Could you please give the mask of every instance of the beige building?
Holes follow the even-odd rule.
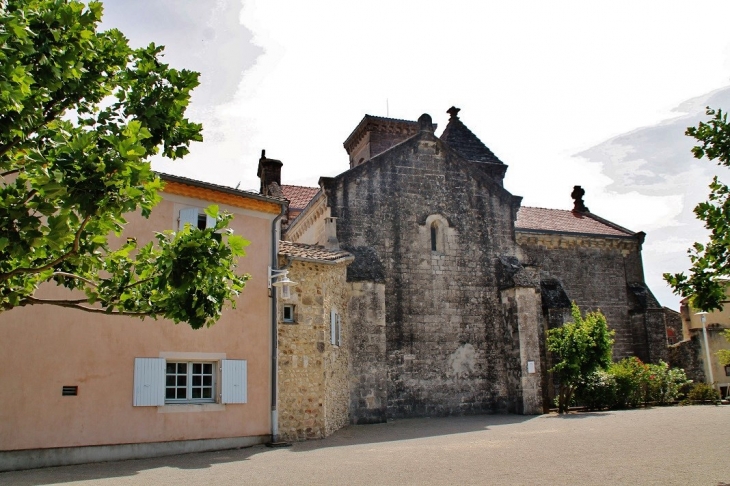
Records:
[[[350,349],[352,337],[348,316],[349,293],[346,281],[346,267],[355,258],[348,253],[338,250],[327,250],[322,247],[281,241],[279,250],[280,268],[288,270],[290,279],[295,282],[288,295],[282,295],[278,302],[278,375],[279,391],[278,396],[279,438],[283,440],[298,440],[324,437],[349,423],[349,383]]]
[[[202,209],[213,203],[235,215],[230,227],[251,242],[238,270],[252,276],[237,302],[237,308],[225,310],[220,321],[210,328],[194,330],[184,323],[176,325],[169,321],[94,314],[51,306],[30,306],[0,313],[0,325],[4,336],[0,343],[0,368],[2,372],[0,419],[0,470],[152,456],[253,445],[269,441],[277,423],[272,422],[272,342],[275,314],[267,283],[268,267],[273,265],[280,220],[286,205],[285,201],[173,176],[162,176],[166,183],[162,200],[147,220],[138,215],[129,215],[124,237],[135,236],[142,245],[153,238],[155,231],[175,230],[186,221],[208,225]],[[47,296],[60,295],[61,288],[43,288]]]
[[[713,311],[705,314],[706,340],[703,331],[702,315],[688,304],[689,299],[685,298],[681,302],[680,312],[682,317],[683,335],[685,339],[690,339],[696,335],[700,345],[699,358],[702,363],[706,381],[715,383],[723,398],[730,396],[730,366],[725,366],[720,363],[716,354],[720,349],[730,350],[730,343],[725,337],[723,331],[730,328],[730,306],[727,305],[730,300],[725,301],[725,308],[721,311]],[[730,286],[725,292],[730,296]],[[708,365],[708,352],[707,347],[709,347],[709,368]]]

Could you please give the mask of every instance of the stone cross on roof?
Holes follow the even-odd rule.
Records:
[[[585,191],[580,185],[575,185],[573,191],[570,196],[574,199],[574,207],[572,211],[577,212],[591,212],[585,205],[583,198]]]
[[[460,108],[455,108],[457,107],[453,106],[447,110],[447,113],[450,114],[451,118],[451,119],[458,118],[458,113],[460,110]]]

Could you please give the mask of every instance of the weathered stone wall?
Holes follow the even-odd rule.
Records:
[[[495,275],[497,258],[505,254],[514,255],[513,223],[518,201],[482,171],[477,163],[465,162],[428,131],[422,133],[387,152],[324,183],[331,215],[338,218],[337,236],[343,248],[356,254],[374,255],[374,267],[382,267],[385,285],[385,330],[388,377],[387,416],[394,417],[441,415],[518,410],[520,379],[519,339],[516,323],[504,319]],[[429,216],[437,216],[445,223],[439,226],[440,249],[432,252]],[[382,375],[381,363],[377,361],[371,365],[366,363],[356,373]],[[352,282],[373,280],[350,270],[347,278]],[[363,411],[363,417],[375,418],[377,414]],[[352,400],[361,404],[361,396]],[[359,412],[353,411],[355,421]]]
[[[702,351],[700,341],[701,337],[698,332],[690,338],[668,347],[668,364],[672,367],[678,367],[684,369],[687,377],[695,382],[705,382],[705,377],[704,366],[702,358]]]
[[[515,287],[501,291],[505,319],[513,320],[518,330],[521,372],[517,378],[520,379],[520,388],[517,392],[515,397],[518,407],[516,412],[526,414],[539,414],[543,412],[543,380],[544,370],[542,357],[544,353],[542,349],[544,340],[540,291],[535,287]]]
[[[351,295],[348,310],[348,316],[351,328],[350,371],[350,421],[354,424],[381,423],[386,421],[387,403],[388,373],[386,349],[385,284],[364,281],[349,283]]]
[[[298,283],[291,291],[291,299],[278,299],[279,381],[278,407],[279,415],[279,432],[281,440],[299,440],[324,437],[348,423],[349,389],[348,373],[349,361],[349,346],[351,334],[347,312],[346,264],[331,265],[298,261],[294,260],[289,268],[289,278]],[[330,312],[334,307],[340,315],[342,346],[334,346],[330,341]],[[294,323],[283,322],[283,308],[285,304],[295,305]]]
[[[619,238],[553,234],[536,234],[517,230],[517,240],[530,263],[540,267],[543,279],[552,278],[559,280],[569,299],[576,302],[583,312],[601,310],[607,318],[609,327],[615,330],[614,360],[635,355],[646,361],[656,361],[663,356],[657,345],[658,340],[664,339],[664,320],[661,308],[643,283],[643,271],[639,241],[635,238]],[[629,284],[638,284],[632,291]],[[657,310],[647,314],[647,310]]]

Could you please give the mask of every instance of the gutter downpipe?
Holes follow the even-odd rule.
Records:
[[[271,287],[271,327],[272,351],[271,416],[271,429],[272,443],[278,443],[278,410],[277,406],[278,394],[278,331],[277,294],[276,287]],[[280,214],[272,221],[272,254],[271,269],[278,269],[278,243],[280,239],[280,222],[287,212],[286,206],[282,205]]]

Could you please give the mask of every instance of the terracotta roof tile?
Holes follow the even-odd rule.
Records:
[[[284,197],[290,201],[290,208],[295,209],[304,209],[320,189],[317,187],[310,187],[291,185],[282,185],[281,187]]]
[[[518,212],[515,226],[517,230],[551,231],[556,232],[590,234],[616,236],[633,236],[635,233],[607,224],[589,213],[579,213],[567,210],[551,209],[532,207],[521,207]]]
[[[279,241],[279,255],[310,260],[315,260],[333,263],[345,259],[354,259],[353,255],[346,251],[342,250],[326,250],[323,246],[315,245],[310,245],[285,241]]]

